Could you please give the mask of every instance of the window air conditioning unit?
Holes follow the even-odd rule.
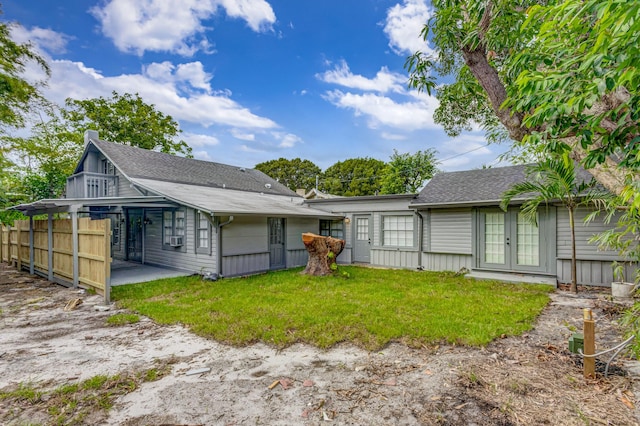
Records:
[[[183,245],[183,236],[170,236],[169,245],[172,247],[178,247]]]

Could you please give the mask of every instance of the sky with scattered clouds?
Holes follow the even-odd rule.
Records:
[[[430,51],[432,47],[421,39],[420,31],[433,12],[427,0],[327,0],[305,1],[277,0],[3,0],[1,20],[19,23],[11,34],[17,41],[31,41],[50,64],[52,73],[43,94],[61,106],[68,97],[80,99],[111,95],[111,91],[137,93],[148,103],[177,120],[183,132],[181,138],[191,146],[196,158],[247,167],[279,157],[309,159],[323,169],[338,161],[356,157],[373,157],[387,162],[394,149],[402,153],[435,148],[443,170],[461,170],[495,164],[506,147],[486,144],[482,132],[469,132],[450,139],[432,119],[438,104],[437,98],[407,88],[406,57],[417,50]],[[38,78],[37,70],[28,70],[29,78]]]

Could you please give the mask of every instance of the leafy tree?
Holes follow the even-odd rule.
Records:
[[[30,44],[20,44],[13,41],[10,37],[11,25],[0,21],[0,131],[5,132],[7,127],[24,127],[25,116],[30,110],[34,101],[43,100],[36,86],[24,79],[22,74],[27,63],[31,61],[37,64],[48,76],[50,72],[49,68],[44,59],[35,52]]]
[[[45,198],[56,198],[61,196],[65,188],[67,178],[73,171],[82,152],[82,144],[69,139],[64,123],[56,117],[49,121],[36,124],[31,130],[31,135],[27,137],[14,137],[8,138],[12,152],[17,161],[14,170],[20,177],[20,182],[16,187],[24,198],[24,202],[29,202]]]
[[[414,154],[405,153],[399,154],[395,148],[389,163],[387,172],[383,179],[381,192],[384,194],[393,194],[416,193],[421,186],[437,172],[436,166],[437,162],[435,157],[436,153],[435,149],[430,149],[423,151],[419,151]]]
[[[256,165],[255,169],[259,170],[293,190],[300,189],[304,189],[307,191],[314,187],[316,183],[316,176],[321,175],[321,169],[311,161],[298,158],[291,159],[279,158],[280,159],[263,162]]]
[[[11,158],[12,150],[10,144],[6,138],[7,128],[18,128],[24,126],[26,117],[38,103],[44,102],[36,84],[27,81],[23,76],[26,65],[30,62],[34,63],[44,71],[47,76],[51,73],[45,60],[35,52],[30,44],[21,44],[14,41],[10,38],[11,25],[0,21],[0,183],[0,222],[8,223],[23,215],[16,212],[3,210],[4,207],[16,204],[22,201],[19,175]]]
[[[408,58],[406,65],[410,73],[410,85],[421,90],[435,90],[437,75],[454,77],[453,83],[438,86],[436,95],[441,103],[434,117],[450,135],[455,135],[477,122],[482,124],[491,140],[511,139],[537,152],[571,153],[574,159],[581,161],[602,184],[615,194],[620,194],[630,181],[637,180],[640,163],[640,95],[640,69],[637,65],[640,51],[637,41],[640,36],[640,2],[619,0],[522,0],[517,2],[506,0],[433,0],[434,17],[424,28],[422,35],[435,43],[437,58],[418,52]]]
[[[375,195],[381,192],[383,177],[387,171],[387,167],[384,162],[373,158],[366,157],[349,159],[335,163],[326,170],[323,175],[323,179],[320,189],[325,192],[336,195],[347,196],[358,196]]]
[[[190,157],[192,151],[185,141],[175,140],[181,132],[178,123],[172,118],[155,109],[154,105],[145,103],[138,94],[133,95],[128,93],[121,95],[114,91],[109,99],[102,97],[83,100],[79,100],[68,98],[66,102],[66,108],[62,111],[64,119],[68,122],[70,130],[75,136],[76,140],[81,141],[85,129],[93,129],[98,131],[102,139],[150,150],[158,150],[162,152],[175,154],[180,153]]]
[[[592,195],[585,198],[585,191],[593,186],[596,181],[583,182],[577,176],[574,161],[567,156],[559,159],[548,159],[528,168],[528,177],[527,181],[516,184],[504,192],[500,206],[506,211],[512,199],[518,195],[529,194],[532,198],[528,199],[521,207],[521,212],[526,219],[537,226],[537,211],[540,205],[559,201],[568,210],[570,227],[572,256],[571,263],[571,291],[577,292],[576,248],[575,239],[575,209],[582,203],[586,202]]]

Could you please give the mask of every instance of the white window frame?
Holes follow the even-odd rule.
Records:
[[[203,254],[211,254],[211,234],[212,236],[211,228],[211,224],[206,214],[197,210],[195,213],[194,229],[195,235],[194,233],[195,247],[196,253]],[[203,239],[201,236],[201,232],[205,232],[206,238],[206,245],[200,245]],[[205,225],[203,228],[203,222]]]
[[[399,214],[389,214],[387,215],[383,215],[381,220],[382,228],[382,245],[385,247],[394,247],[411,248],[415,247],[416,238],[415,233],[416,227],[415,218],[413,215]]]
[[[165,209],[162,210],[162,245],[164,250],[175,250],[186,251],[186,234],[187,224],[186,211],[184,208],[172,209]],[[170,244],[170,236],[183,236],[183,245],[179,247],[172,247]],[[170,233],[166,232],[170,229]]]

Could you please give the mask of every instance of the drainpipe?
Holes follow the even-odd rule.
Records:
[[[234,221],[234,216],[231,215],[227,221],[219,223],[217,226],[217,232],[216,234],[217,238],[217,242],[216,246],[217,248],[218,276],[223,278],[222,269],[222,235],[221,235],[223,227],[229,224]]]
[[[417,270],[423,270],[424,268],[422,264],[423,248],[424,221],[424,218],[422,214],[419,210],[415,210],[416,214],[417,214],[419,219],[418,240],[418,248],[419,252],[418,259],[418,265]]]

